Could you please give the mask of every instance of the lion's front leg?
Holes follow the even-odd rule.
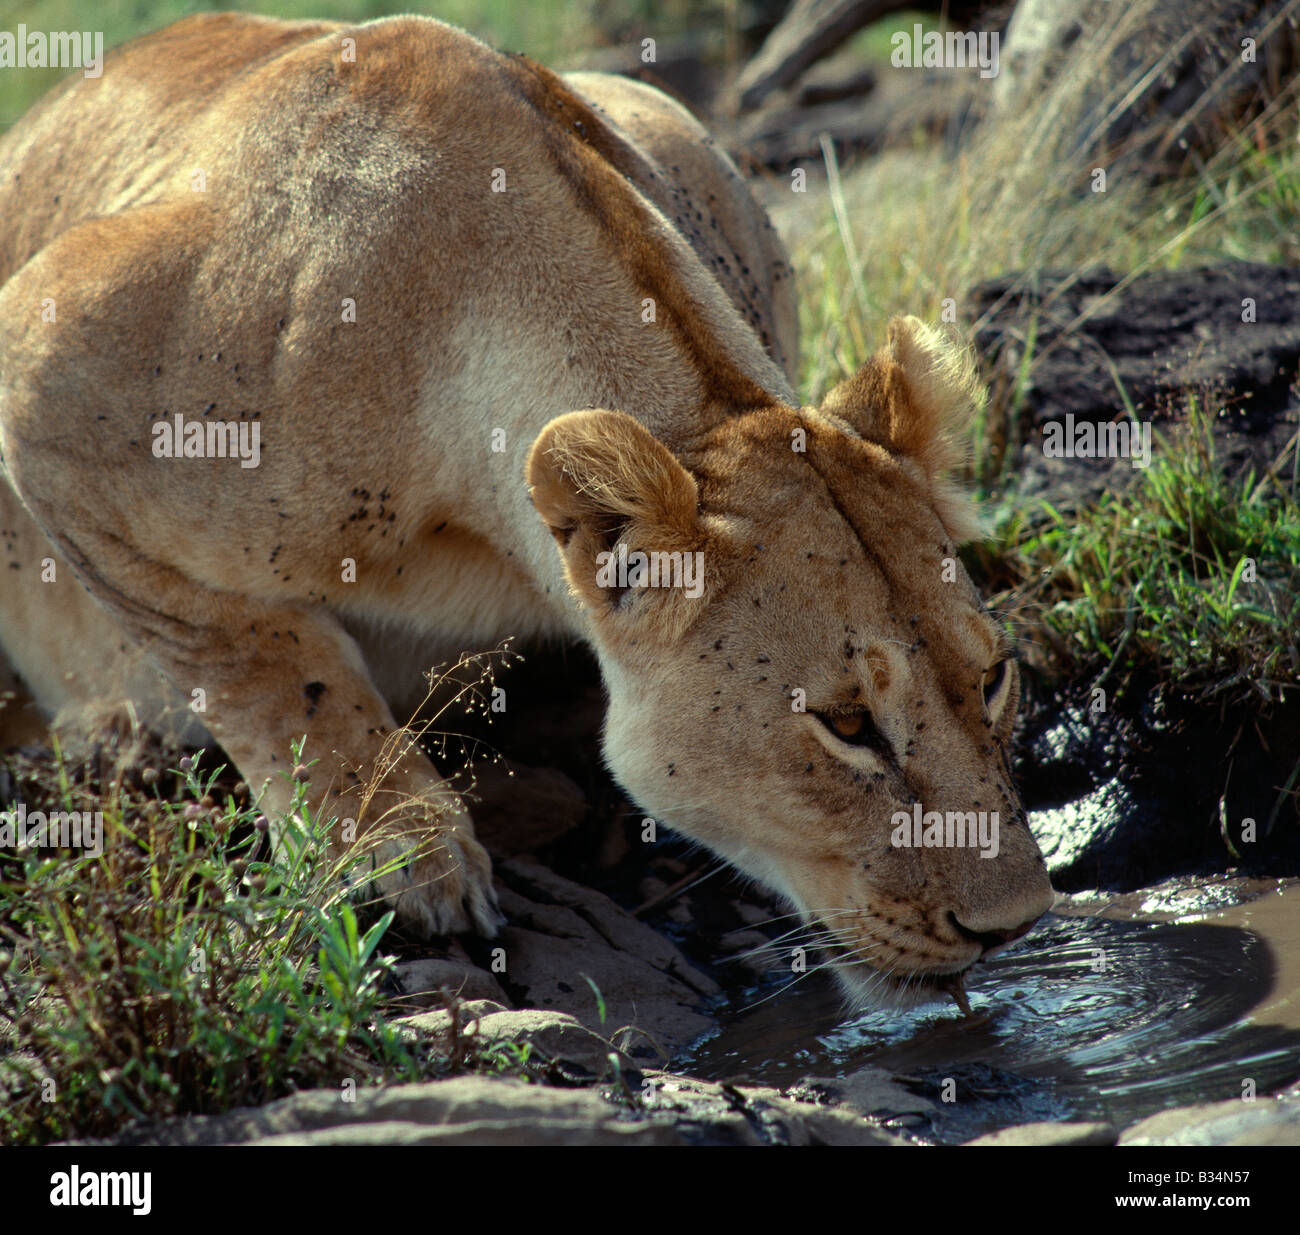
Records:
[[[406,924],[430,935],[472,930],[492,936],[500,922],[488,856],[475,837],[472,821],[458,794],[441,778],[409,732],[399,728],[371,681],[354,642],[330,616],[285,606],[242,612],[245,621],[235,638],[222,631],[207,629],[200,637],[201,658],[174,657],[163,667],[176,685],[185,690],[187,675],[208,683],[211,729],[270,812],[283,813],[293,792],[287,764],[291,743],[305,735],[309,804],[337,821],[332,841],[341,854],[358,845],[364,869],[380,871],[374,885]]]
[[[359,859],[348,877],[363,880],[374,871],[373,885],[406,924],[427,935],[472,930],[491,936],[502,922],[492,884],[490,860],[457,793],[441,778],[410,732],[400,728],[372,682],[355,642],[328,612],[287,603],[268,603],[202,589],[155,563],[134,559],[132,592],[104,580],[99,572],[119,556],[120,547],[97,555],[90,582],[112,612],[144,644],[175,688],[202,710],[201,719],[225,749],[271,819],[282,816],[293,799],[292,745],[301,738],[309,807],[335,822],[330,839],[336,855]]]

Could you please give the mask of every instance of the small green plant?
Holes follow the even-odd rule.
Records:
[[[601,1025],[605,1025],[607,1014],[607,1010],[603,995],[595,982],[587,974],[582,974],[583,979],[587,982],[593,992],[596,1002],[597,1011]]]
[[[377,949],[393,915],[385,913],[363,931],[343,879],[353,863],[370,863],[369,853],[334,858],[327,849],[329,822],[308,810],[298,781],[272,857],[262,857],[268,820],[237,793],[223,794],[217,783],[221,768],[204,777],[187,758],[180,768],[187,800],[137,799],[120,783],[97,800],[70,785],[60,759],[59,796],[65,806],[103,811],[103,850],[97,857],[70,851],[31,850],[4,857],[0,876],[0,1139],[9,1144],[109,1134],[127,1122],[184,1113],[210,1113],[352,1078],[403,1079],[418,1076],[418,1061],[407,1040],[383,1015],[382,983],[391,963]]]
[[[532,1043],[526,1042],[498,1041],[482,1047],[477,1054],[477,1061],[480,1067],[499,1074],[517,1075],[526,1080],[532,1079],[529,1069],[529,1064],[532,1053]]]

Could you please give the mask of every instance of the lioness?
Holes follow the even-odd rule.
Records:
[[[828,945],[850,993],[932,992],[1035,922],[1053,894],[1009,777],[1007,751],[1019,686],[1006,641],[954,557],[973,525],[966,501],[945,480],[976,391],[966,356],[913,317],[893,321],[886,346],[817,408],[800,407],[791,382],[797,351],[794,287],[781,245],[732,165],[687,111],[648,85],[592,72],[560,76],[433,20],[400,17],[354,26],[210,14],[188,19],[111,54],[99,79],[71,75],[0,143],[0,420],[4,652],[50,716],[111,693],[123,654],[140,644],[183,700],[203,691],[205,724],[273,811],[287,804],[286,751],[305,731],[315,801],[367,828],[381,808],[360,798],[420,670],[445,654],[513,637],[586,639],[599,659],[610,699],[603,748],[612,773],[643,808],[783,894]],[[498,926],[489,862],[466,813],[422,754],[411,750],[382,782],[407,802],[401,854],[433,826],[441,842],[380,882],[405,920],[434,933]],[[992,843],[953,840],[953,812],[993,818]]]

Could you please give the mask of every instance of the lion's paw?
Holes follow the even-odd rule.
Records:
[[[418,839],[392,838],[378,842],[373,853],[374,870],[380,871],[373,880],[374,887],[405,925],[425,935],[443,935],[470,931],[491,939],[504,923],[492,882],[491,859],[467,827],[439,826],[431,837],[427,833]]]

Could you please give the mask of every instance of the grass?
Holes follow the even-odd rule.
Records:
[[[451,1016],[445,1036],[418,1033],[395,1019],[413,1010],[393,981],[394,956],[381,951],[394,916],[375,899],[374,882],[402,863],[398,857],[379,865],[377,849],[403,828],[404,800],[395,800],[353,844],[330,845],[337,820],[307,806],[311,772],[298,742],[290,754],[292,802],[274,821],[261,813],[246,784],[198,752],[165,771],[139,758],[139,733],[122,747],[110,775],[66,761],[56,739],[52,763],[18,779],[38,783],[27,810],[102,812],[102,843],[93,849],[0,847],[0,1144],[30,1144],[70,1137],[110,1136],[132,1122],[225,1111],[238,1105],[261,1104],[303,1089],[333,1088],[342,1095],[363,1086],[472,1072],[542,1079],[551,1065],[526,1043],[480,1042],[457,997],[444,998]],[[456,753],[458,738],[438,726],[450,708],[486,712],[497,666],[519,658],[505,646],[429,674],[429,696],[419,722],[391,733],[362,798],[374,799],[385,771],[415,740]],[[498,757],[488,747],[459,738],[460,757]],[[407,857],[413,861],[437,838],[432,831]],[[420,809],[436,819],[440,802],[420,800]],[[460,775],[466,793],[475,787],[472,770]]]
[[[1123,672],[1145,667],[1188,694],[1261,704],[1282,701],[1300,680],[1300,466],[1295,439],[1269,472],[1230,474],[1217,458],[1210,415],[1193,399],[1187,422],[1158,445],[1151,464],[1124,494],[1108,493],[1088,509],[1066,515],[1044,501],[1032,506],[1004,500],[995,517],[993,538],[971,550],[971,568],[991,593],[990,605],[1007,616],[1031,659],[1056,675],[1096,665]]]
[[[1104,192],[1090,191],[1094,159],[1079,152],[1086,144],[1077,134],[1113,102],[1091,98],[1088,60],[1076,56],[1030,107],[976,128],[960,154],[936,143],[889,151],[841,170],[827,154],[828,170],[842,182],[836,199],[801,198],[782,215],[799,281],[804,359],[800,385],[805,401],[816,403],[834,382],[858,368],[882,338],[890,315],[909,312],[929,321],[941,320],[944,299],[951,298],[963,323],[979,326],[963,305],[967,292],[984,280],[1015,273],[1030,281],[1037,272],[1106,266],[1130,276],[1233,258],[1294,263],[1300,260],[1300,234],[1294,225],[1300,193],[1300,150],[1296,144],[1296,88],[1292,85],[1249,130],[1235,135],[1190,175],[1155,186],[1146,176],[1111,174]],[[1127,38],[1145,3],[1116,7],[1088,42],[1097,58]]]
[[[1192,180],[1164,184],[1114,184],[1103,194],[1084,196],[1067,188],[1068,171],[1059,176],[1017,162],[1009,168],[997,162],[1011,151],[973,149],[954,158],[935,152],[886,152],[855,169],[840,172],[842,207],[830,202],[820,221],[797,229],[792,256],[799,280],[804,357],[800,385],[804,399],[815,404],[835,382],[859,367],[883,338],[891,315],[910,312],[930,321],[941,320],[944,299],[951,298],[967,326],[979,325],[962,307],[966,292],[984,280],[1015,273],[1031,279],[1035,272],[1106,267],[1131,276],[1153,270],[1174,270],[1230,259],[1286,263],[1300,262],[1300,235],[1294,224],[1300,181],[1300,153],[1293,136],[1262,149],[1245,137],[1227,147]],[[867,204],[889,202],[886,211]]]

